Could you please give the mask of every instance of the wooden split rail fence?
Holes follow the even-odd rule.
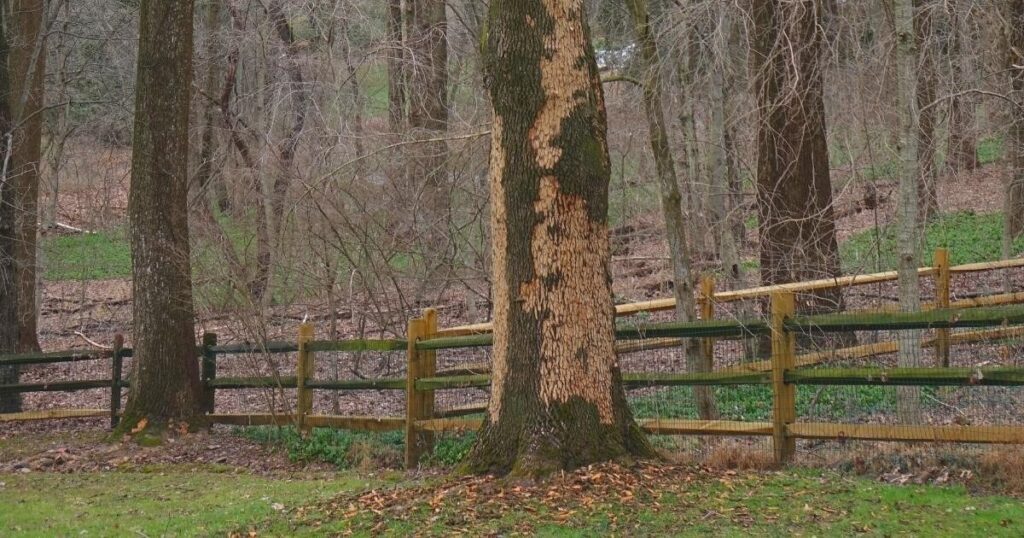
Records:
[[[622,353],[678,346],[684,338],[697,338],[713,350],[714,339],[768,335],[772,341],[772,358],[705,373],[625,373],[622,378],[628,387],[770,385],[773,410],[770,422],[663,419],[641,420],[641,426],[650,433],[676,435],[765,436],[773,439],[775,459],[781,463],[793,457],[796,439],[822,439],[988,443],[1024,443],[1024,426],[915,425],[797,422],[795,396],[799,386],[844,385],[903,386],[1024,386],[1024,367],[949,368],[948,355],[950,343],[1015,338],[1024,333],[1024,293],[1008,293],[951,301],[950,274],[1024,267],[1024,259],[949,267],[947,253],[937,251],[934,266],[920,269],[919,275],[936,277],[936,301],[913,313],[900,313],[887,309],[812,316],[796,316],[794,294],[896,280],[895,271],[714,293],[711,279],[701,282],[701,321],[639,324],[616,329],[617,349]],[[409,321],[407,339],[318,341],[311,325],[301,324],[296,342],[218,345],[215,334],[206,334],[197,352],[201,365],[205,410],[211,423],[240,425],[296,425],[303,433],[316,426],[369,431],[406,430],[406,467],[414,467],[430,448],[436,432],[476,430],[484,419],[464,417],[484,413],[482,405],[435,410],[435,391],[490,386],[489,367],[476,364],[439,372],[437,368],[437,350],[491,346],[490,323],[439,330],[436,311],[428,308],[423,316]],[[121,391],[130,385],[122,376],[122,360],[132,355],[119,336],[110,349],[0,356],[0,366],[44,364],[111,358],[111,378],[105,379],[0,385],[0,392],[71,391],[109,387],[110,409],[72,409],[37,411],[0,415],[0,421],[109,416],[115,426],[120,412]],[[865,331],[892,331],[934,329],[937,335],[923,344],[937,349],[935,367],[909,368],[801,368],[831,359],[861,358],[899,350],[897,342],[884,342],[797,356],[797,335]],[[314,378],[316,352],[367,352],[406,352],[408,364],[406,376],[382,379],[322,380]],[[318,390],[405,390],[407,405],[405,416],[387,417],[314,415],[312,392]],[[217,414],[214,409],[215,391],[256,388],[296,389],[296,407],[293,414]],[[298,353],[294,377],[218,377],[218,357],[243,353]],[[714,320],[714,304],[768,296],[772,303],[770,320]],[[617,315],[623,316],[675,308],[672,299],[617,306]],[[950,334],[956,328],[981,329]]]

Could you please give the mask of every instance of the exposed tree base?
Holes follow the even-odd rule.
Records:
[[[464,473],[494,475],[533,479],[543,478],[555,472],[571,470],[595,463],[611,461],[630,463],[640,460],[659,458],[643,432],[631,417],[622,417],[617,424],[601,424],[596,415],[592,415],[592,420],[570,421],[552,419],[528,424],[518,417],[505,416],[497,422],[486,421],[478,440],[461,469]],[[569,411],[573,404],[566,404],[564,410]]]
[[[129,415],[125,414],[121,419],[117,426],[112,432],[109,438],[111,442],[120,442],[127,436],[141,446],[149,447],[162,445],[168,436],[174,433],[183,434],[196,432],[210,425],[208,421],[201,414],[189,419],[158,417],[149,417],[133,414]]]

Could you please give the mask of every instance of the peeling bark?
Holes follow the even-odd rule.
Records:
[[[140,7],[140,24],[131,184],[128,206],[132,255],[134,360],[129,397],[122,423],[128,429],[145,416],[154,427],[172,420],[195,421],[200,414],[201,395],[195,335],[191,282],[188,214],[188,129],[192,71],[193,2],[164,2],[156,0],[142,0]]]
[[[493,275],[495,301],[492,394],[485,424],[466,464],[470,471],[535,476],[604,460],[628,456],[649,456],[653,453],[629,412],[614,350],[614,306],[611,299],[610,256],[607,216],[610,173],[603,97],[581,0],[493,0],[490,5],[489,27],[484,46],[485,73],[494,113],[490,166]]]

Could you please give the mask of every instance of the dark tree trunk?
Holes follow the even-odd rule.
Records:
[[[1008,16],[1008,67],[1012,94],[1015,105],[1012,111],[1012,121],[1007,139],[1010,148],[1012,171],[1007,190],[1005,208],[1007,237],[1011,240],[1024,234],[1024,0],[1011,0]]]
[[[17,240],[15,248],[16,274],[19,289],[18,298],[19,351],[39,351],[37,331],[37,261],[38,207],[44,91],[43,84],[45,72],[45,34],[43,30],[46,9],[44,0],[12,0],[10,4],[11,13],[10,70],[14,75],[10,80],[10,107],[15,126],[12,132],[13,149],[7,173],[15,185],[17,218]]]
[[[18,342],[18,288],[15,276],[15,251],[16,237],[14,187],[9,174],[0,175],[0,354],[16,352]],[[0,132],[3,136],[0,148],[0,155],[6,157],[10,148],[9,142],[13,123],[9,104],[10,80],[8,65],[9,50],[6,32],[7,26],[7,10],[0,8]],[[15,393],[0,393],[0,413],[15,412],[20,411],[20,395]],[[15,384],[19,382],[19,370],[17,366],[0,367],[0,384]]]
[[[220,92],[221,62],[224,56],[224,48],[220,34],[223,23],[223,0],[208,0],[204,20],[207,43],[207,65],[204,89],[210,97],[203,102],[203,127],[196,179],[198,188],[207,195],[221,212],[227,211],[230,206],[226,184],[220,175],[215,158],[217,143],[215,128],[217,123],[215,116],[219,104],[213,98]]]
[[[388,0],[388,12],[387,27],[388,45],[390,49],[387,59],[389,128],[394,135],[400,133],[404,130],[405,116],[405,70],[403,66],[404,48],[401,0]]]
[[[493,277],[495,297],[492,395],[484,426],[466,464],[471,471],[535,476],[624,456],[648,456],[653,453],[627,406],[614,349],[614,308],[611,292],[609,236],[607,218],[610,171],[603,97],[582,0],[491,0],[483,66],[494,113],[490,165]]]
[[[410,62],[406,67],[409,71],[409,108],[407,121],[410,134],[417,143],[408,145],[408,184],[411,190],[417,193],[418,206],[416,232],[423,235],[435,258],[440,256],[436,249],[443,246],[448,230],[448,148],[444,138],[448,125],[448,65],[446,4],[444,0],[407,0],[411,6],[411,19],[408,23],[409,33],[407,45],[411,53]]]
[[[969,95],[951,97],[949,104],[949,130],[947,160],[950,171],[954,173],[973,170],[978,167],[976,140],[972,126],[974,119],[974,101]],[[949,3],[950,13],[949,61],[951,81],[954,85],[954,92],[965,90],[971,86],[970,76],[972,72],[971,66],[970,49],[964,45],[973,37],[969,21],[970,4],[965,0],[955,0]]]
[[[755,73],[760,115],[758,129],[757,192],[759,215],[760,257],[762,282],[767,285],[819,278],[834,277],[840,274],[827,146],[821,60],[822,34],[820,3],[814,1],[754,0],[753,7],[755,34],[751,60]],[[842,308],[842,295],[837,289],[803,297],[798,306],[804,312],[836,311]]]
[[[272,274],[272,262],[274,246],[280,244],[283,225],[285,199],[294,175],[294,161],[301,135],[304,130],[309,96],[298,57],[297,45],[292,27],[287,18],[281,0],[274,0],[267,5],[267,13],[278,37],[285,49],[285,70],[290,83],[289,93],[292,97],[292,121],[285,138],[277,147],[277,169],[265,211],[269,216],[269,225],[261,228],[258,234],[258,248],[255,277],[250,288],[254,300],[264,300],[269,287]]]
[[[187,201],[188,189],[188,128],[192,73],[193,3],[142,0],[140,7],[140,24],[131,184],[128,207],[133,274],[133,305],[134,363],[124,425],[130,428],[144,417],[154,426],[172,420],[194,421],[200,414],[201,396],[194,330]]]
[[[936,14],[939,7],[936,0],[914,0],[914,29],[917,48],[920,54],[916,95],[919,116],[918,135],[919,139],[918,160],[918,178],[919,216],[922,223],[938,213],[937,174],[935,163],[935,144],[936,106],[930,106],[936,98],[937,75],[936,56],[939,48],[932,30]]]

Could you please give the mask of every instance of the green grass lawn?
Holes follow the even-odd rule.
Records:
[[[396,474],[371,479],[349,471],[328,477],[262,477],[218,471],[214,468],[161,466],[142,472],[0,475],[0,536],[223,536],[232,531],[268,536],[316,536],[350,532],[357,536],[418,534],[442,536],[457,531],[470,535],[507,535],[516,531],[545,536],[585,536],[606,535],[829,536],[850,535],[1021,536],[1024,532],[1024,502],[1010,497],[975,495],[958,486],[894,486],[863,478],[818,471],[696,473],[681,480],[659,478],[650,492],[642,487],[627,495],[617,488],[583,488],[568,498],[514,493],[515,484],[493,483],[467,493],[480,496],[474,500],[459,492],[441,495],[424,482]],[[372,509],[365,500],[379,494],[400,504]],[[436,486],[445,479],[430,479]]]
[[[180,467],[160,466],[144,472],[118,472],[61,474],[37,473],[0,475],[0,536],[223,536],[227,531],[270,517],[277,512],[322,499],[346,491],[368,487],[376,483],[375,479],[349,474],[328,478],[271,478],[217,471],[214,467]]]

